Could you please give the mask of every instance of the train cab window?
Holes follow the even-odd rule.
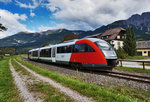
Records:
[[[112,48],[107,42],[103,41],[98,41],[94,43],[101,49],[106,50],[111,50]]]
[[[85,47],[85,51],[90,52],[95,52],[95,51],[90,45],[86,44]]]

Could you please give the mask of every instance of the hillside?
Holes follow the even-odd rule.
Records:
[[[79,39],[93,34],[101,33],[110,28],[121,27],[125,28],[132,27],[134,28],[135,32],[136,39],[139,39],[150,40],[150,12],[145,12],[140,15],[138,14],[133,15],[126,20],[122,20],[116,21],[112,23],[105,26],[102,26],[98,28],[93,31],[87,31],[75,30],[59,29],[55,30],[51,30],[40,32],[32,33],[24,32],[20,32],[14,35],[1,39],[0,40],[0,47],[10,47],[17,48],[15,49],[19,52],[24,52],[32,48],[40,47],[45,44],[53,44],[60,43],[63,39],[66,34],[77,34]]]
[[[83,31],[72,31],[64,29],[60,29],[56,30],[50,30],[43,32],[32,33],[22,32],[16,34],[2,39],[0,39],[0,47],[11,47],[16,48],[17,52],[23,52],[28,50],[32,48],[35,48],[40,47],[45,44],[53,44],[60,43],[63,39],[63,37],[67,34],[79,34],[85,32]]]

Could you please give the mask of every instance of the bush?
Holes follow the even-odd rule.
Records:
[[[0,60],[2,60],[4,58],[3,55],[0,55]]]
[[[124,49],[120,47],[116,50],[115,48],[118,58],[120,59],[124,59],[129,55],[123,50]]]

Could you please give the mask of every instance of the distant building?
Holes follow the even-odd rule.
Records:
[[[110,45],[111,43],[114,47],[114,48],[118,49],[119,47],[123,47],[123,41],[125,38],[125,34],[126,30],[121,27],[116,27],[118,28],[114,28],[106,30],[105,32],[100,35],[100,38],[108,42],[110,42]]]
[[[5,56],[10,56],[10,54],[5,54]]]
[[[150,41],[138,41],[136,42],[137,50],[137,55],[140,56],[150,56]]]
[[[99,38],[99,37],[101,33],[97,33],[99,34],[93,34],[85,37],[88,38]]]
[[[108,42],[114,46],[114,48],[118,49],[119,47],[123,47],[123,41],[125,38],[125,34],[126,30],[121,27],[116,27],[118,28],[112,28],[105,31],[104,33],[91,35],[86,37],[90,38],[88,37],[93,38],[99,38],[104,40]]]

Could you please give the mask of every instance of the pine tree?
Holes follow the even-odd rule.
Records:
[[[0,31],[6,31],[7,29],[8,28],[4,27],[0,22]]]
[[[136,42],[135,38],[134,29],[133,28],[129,28],[127,29],[126,30],[126,39],[125,39],[123,44],[124,44],[123,48],[126,53],[130,56],[135,56],[136,54]]]

